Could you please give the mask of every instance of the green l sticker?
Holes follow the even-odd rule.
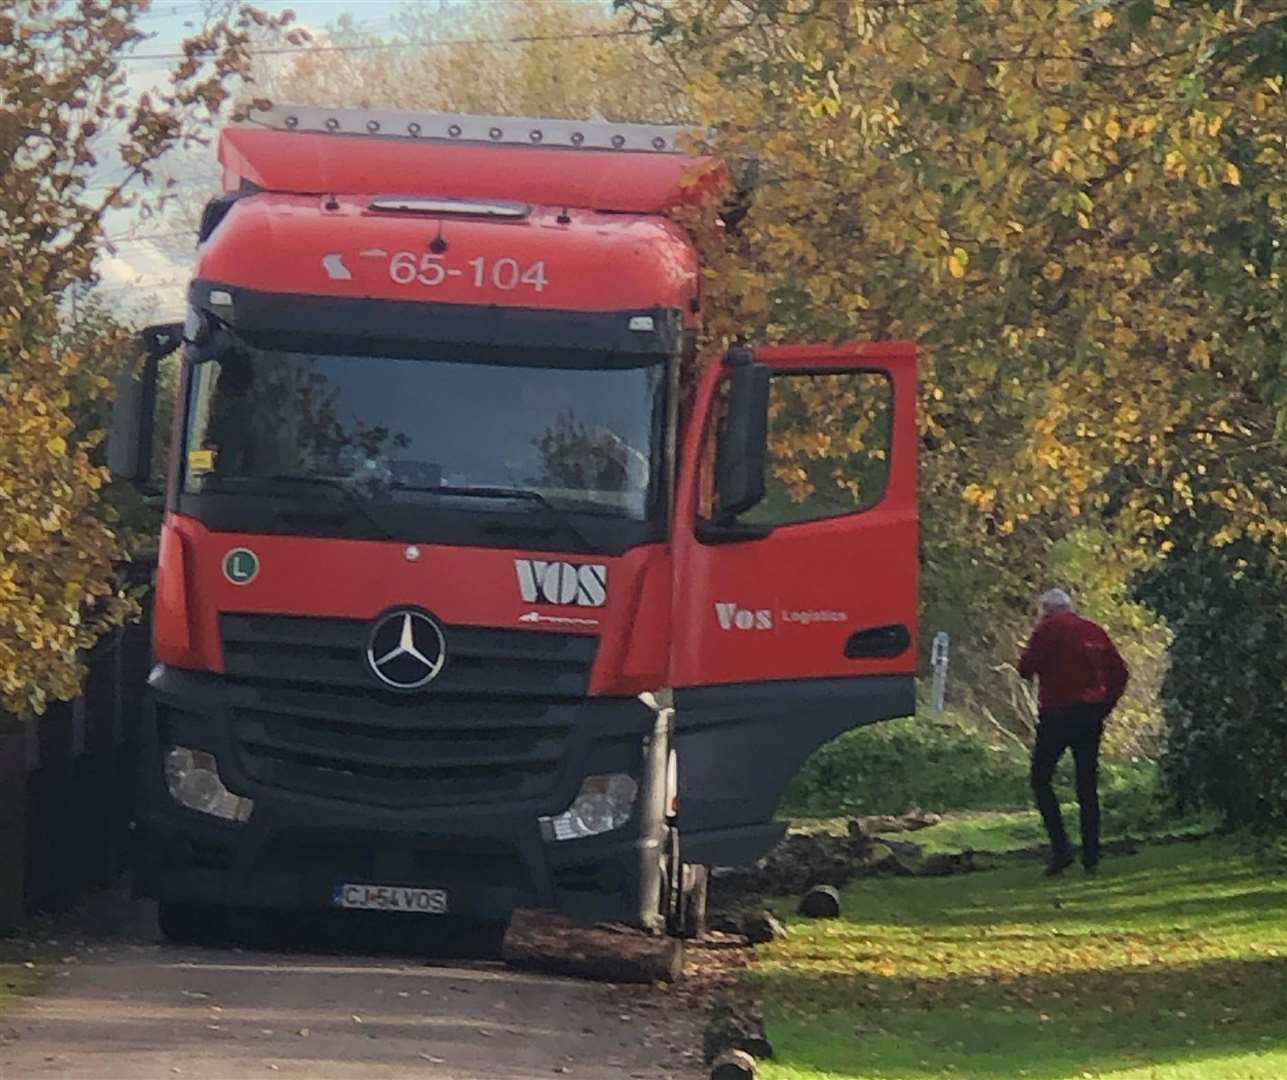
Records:
[[[256,578],[259,571],[259,560],[253,551],[245,548],[236,548],[229,551],[225,556],[223,563],[223,572],[228,581],[236,585],[248,585]]]

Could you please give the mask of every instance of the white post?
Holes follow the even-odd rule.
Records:
[[[947,632],[941,630],[935,634],[932,644],[931,663],[933,673],[932,696],[932,708],[937,713],[941,713],[944,708],[950,646],[950,638]]]

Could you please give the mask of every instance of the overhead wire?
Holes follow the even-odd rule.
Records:
[[[635,37],[653,33],[647,28],[603,31],[585,31],[556,34],[541,34],[521,35],[505,38],[477,38],[424,41],[375,42],[345,45],[289,46],[252,49],[245,50],[250,57],[331,53],[346,53],[414,48],[420,49],[487,45],[511,45],[574,40]],[[122,63],[149,61],[187,60],[189,55],[181,52],[138,54],[119,58]]]
[[[163,5],[155,6],[135,17],[135,21],[139,23],[157,22],[163,20],[201,15],[206,14],[207,4],[197,2]]]
[[[203,186],[217,191],[219,185],[219,178],[215,177],[200,177],[184,179],[174,179],[172,183],[165,180],[154,182],[148,190],[156,194],[164,194],[172,190],[180,190]],[[119,177],[114,181],[106,181],[96,184],[87,186],[82,190],[86,192],[97,191],[107,191],[116,187],[125,178]]]
[[[88,290],[86,295],[91,296],[137,289],[160,290],[164,289],[179,288],[188,284],[188,278],[169,278],[157,281],[143,281],[129,282],[113,285],[97,285]]]
[[[121,234],[103,237],[104,241],[115,246],[175,238],[186,238],[195,242],[195,230],[177,230],[156,233],[136,234]]]

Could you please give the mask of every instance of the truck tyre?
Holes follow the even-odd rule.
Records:
[[[158,924],[163,937],[168,943],[185,945],[216,946],[226,941],[228,933],[227,910],[215,905],[170,901],[160,901],[158,907]]]
[[[699,940],[706,934],[709,875],[709,867],[693,864],[685,864],[683,870],[683,902],[681,923],[679,936],[687,940]]]
[[[457,931],[453,950],[449,955],[472,959],[502,959],[503,943],[511,921],[503,918],[503,920],[471,920],[461,925]]]

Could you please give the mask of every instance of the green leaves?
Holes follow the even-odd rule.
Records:
[[[1287,776],[1281,764],[1287,754],[1287,716],[1283,673],[1287,668],[1287,569],[1265,546],[1239,540],[1217,549],[1200,542],[1178,546],[1141,581],[1140,597],[1164,615],[1174,634],[1170,664],[1161,690],[1168,731],[1162,770],[1174,799],[1182,805],[1208,805],[1219,811],[1231,825],[1268,830],[1287,829]],[[1209,511],[1186,520],[1181,530],[1199,538]]]
[[[1156,6],[1154,0],[1133,0],[1125,6],[1126,21],[1133,30],[1140,31],[1145,29],[1156,13]]]

